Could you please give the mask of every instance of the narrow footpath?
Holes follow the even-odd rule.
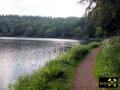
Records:
[[[93,74],[94,66],[96,58],[96,55],[99,50],[99,48],[97,48],[95,49],[90,51],[90,52],[83,60],[78,66],[75,73],[76,73],[75,76],[72,87],[71,86],[71,90],[97,90],[98,88],[98,86],[96,80],[94,78]]]

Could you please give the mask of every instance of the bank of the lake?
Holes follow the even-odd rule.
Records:
[[[39,69],[35,71],[31,74],[24,75],[18,78],[14,84],[10,84],[9,86],[10,90],[70,90],[71,84],[72,81],[74,76],[74,72],[76,67],[80,62],[85,55],[92,49],[99,46],[99,44],[98,42],[94,42],[86,45],[78,45],[68,50],[64,53],[60,55],[56,58],[46,63],[46,65]]]
[[[101,47],[101,49],[97,56],[96,60],[95,71],[94,69],[94,74],[96,78],[97,81],[99,77],[116,77],[120,78],[120,35],[119,37],[115,36],[116,37],[113,37],[103,41],[103,43]],[[112,89],[108,88],[108,89],[106,88],[102,88],[105,90],[120,90],[120,83],[118,80],[118,87],[116,88],[110,88]],[[116,83],[115,81],[114,85]]]
[[[8,90],[7,87],[9,83],[11,83],[15,82],[18,77],[23,75],[24,74],[29,74],[41,67],[44,66],[45,63],[52,59],[56,58],[60,53],[65,52],[68,48],[72,47],[78,43],[80,43],[79,40],[68,39],[64,39],[48,38],[25,38],[7,37],[0,37],[0,68],[1,66],[0,71],[1,72],[3,73],[0,73],[0,90]]]

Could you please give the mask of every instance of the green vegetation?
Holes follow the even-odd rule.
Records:
[[[120,37],[114,37],[110,39],[104,41],[102,47],[101,46],[101,51],[98,53],[95,67],[95,74],[96,78],[98,78],[104,76],[108,77],[108,76],[112,77],[110,76],[116,77],[120,77]],[[119,90],[120,88],[120,81],[119,83],[119,88],[117,89],[108,89],[111,90]]]
[[[87,21],[86,20],[86,19],[82,17],[82,18],[75,17],[59,18],[46,17],[34,16],[25,16],[9,15],[1,15],[0,18],[0,36],[13,37],[32,37],[49,38],[78,38],[76,39],[83,38],[81,39],[85,38],[94,37],[95,35],[95,29],[94,24]]]
[[[107,36],[116,35],[116,34],[119,35],[120,33],[120,0],[80,0],[81,4],[83,2],[89,2],[89,4],[87,8],[87,13],[86,11],[87,16],[90,21],[95,23],[96,27],[100,26],[101,28],[102,26],[102,29]]]
[[[103,38],[104,36],[103,31],[101,27],[97,27],[96,30],[95,36],[98,38]]]
[[[80,62],[85,55],[93,48],[98,46],[100,44],[96,42],[93,43],[91,43],[87,45],[78,45],[70,49],[56,58],[56,59],[49,61],[51,62],[46,63],[46,65],[38,70],[34,71],[32,74],[28,75],[24,75],[20,77],[19,78],[15,83],[16,84],[10,84],[9,86],[10,90],[70,90],[71,85],[71,81],[73,80],[74,75],[74,71],[76,67]]]
[[[98,53],[97,58],[95,69],[95,74],[96,78],[99,78],[101,76],[115,76],[120,77],[120,36],[119,38],[120,34],[120,0],[80,0],[80,3],[85,2],[89,2],[86,13],[86,17],[88,18],[88,21],[94,22],[96,27],[96,36],[99,37],[110,37],[108,39],[104,41],[102,47],[101,46],[101,51]],[[115,90],[120,90],[120,81],[119,84],[119,88]],[[113,36],[117,36],[115,37],[110,38],[112,35]],[[115,89],[108,89],[110,90],[114,90]],[[101,89],[104,90],[106,89]],[[100,27],[102,28],[99,28]]]

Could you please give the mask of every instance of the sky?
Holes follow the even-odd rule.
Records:
[[[85,9],[86,5],[80,4],[77,2],[80,0],[0,0],[0,14],[9,15],[7,14],[18,15],[27,15],[40,16],[44,16],[59,17],[67,17],[71,16],[80,17],[84,15],[85,11]]]

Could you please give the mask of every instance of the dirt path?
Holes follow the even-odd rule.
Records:
[[[93,70],[95,62],[96,56],[96,54],[99,50],[99,48],[92,50],[84,59],[78,66],[78,69],[77,67],[75,77],[72,88],[70,89],[73,90],[97,90],[98,86],[96,83],[96,82],[93,76]]]

